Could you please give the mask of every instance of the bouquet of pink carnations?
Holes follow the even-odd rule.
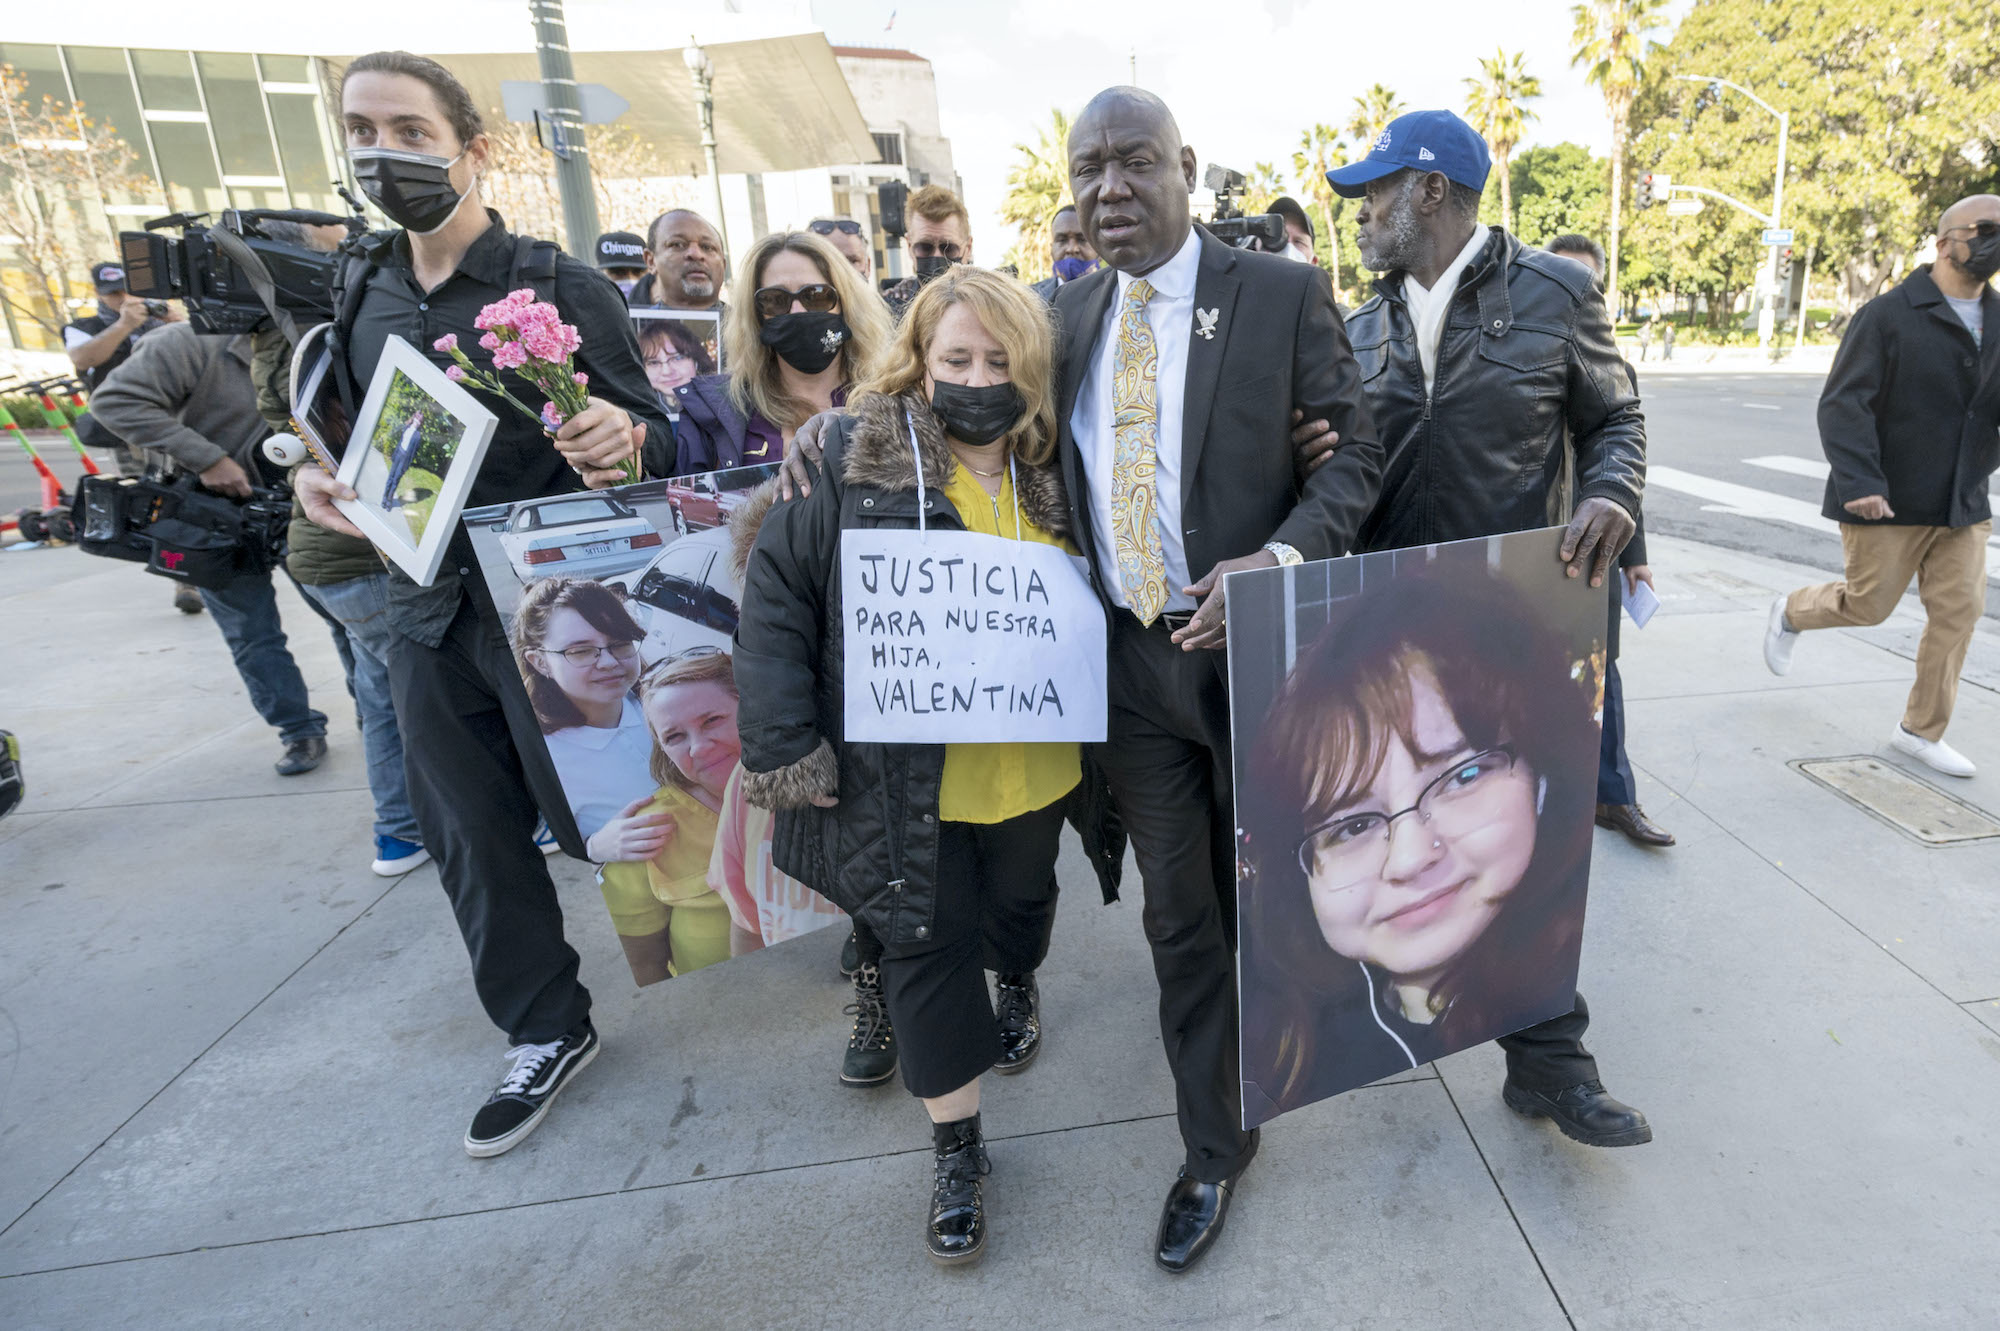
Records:
[[[479,370],[459,347],[456,333],[436,340],[433,349],[448,353],[455,363],[444,371],[449,379],[498,395],[541,424],[551,439],[563,424],[586,409],[588,376],[574,369],[573,358],[581,343],[575,326],[563,322],[554,305],[537,300],[532,289],[520,289],[481,310],[474,326],[484,332],[478,344],[491,354],[495,374]],[[539,413],[509,391],[496,372],[512,370],[535,386],[546,399]],[[637,453],[620,464],[629,483],[640,479]]]

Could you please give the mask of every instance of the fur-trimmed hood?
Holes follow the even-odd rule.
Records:
[[[841,472],[844,482],[891,492],[910,492],[918,487],[910,443],[910,426],[914,424],[927,487],[941,488],[958,463],[945,439],[940,422],[921,395],[911,392],[895,397],[871,393],[856,399],[849,408],[853,421]],[[1016,470],[1022,514],[1030,521],[1056,538],[1072,537],[1067,500],[1059,470],[1053,462],[1037,467],[1018,462]]]
[[[751,553],[764,520],[778,501],[780,477],[774,476],[750,492],[746,499],[731,512],[728,522],[730,537],[732,568],[739,582],[744,578]]]

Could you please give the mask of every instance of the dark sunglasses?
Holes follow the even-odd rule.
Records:
[[[1989,239],[2000,234],[2000,222],[1992,220],[1982,220],[1977,223],[1951,228],[1951,232],[1965,231],[1969,230],[1980,239]]]
[[[838,292],[832,285],[824,283],[812,283],[795,290],[774,286],[760,288],[754,293],[753,302],[760,322],[787,313],[796,300],[809,313],[825,313],[837,311],[840,305]]]
[[[821,219],[810,222],[808,228],[811,232],[823,236],[830,236],[838,232],[857,237],[861,235],[862,229],[858,221],[847,219],[837,219],[833,220]]]

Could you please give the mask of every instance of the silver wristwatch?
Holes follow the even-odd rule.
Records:
[[[1304,563],[1303,556],[1293,547],[1278,540],[1263,544],[1262,549],[1272,554],[1276,559],[1279,566],[1294,566]]]

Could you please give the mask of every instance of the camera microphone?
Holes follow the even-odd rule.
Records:
[[[264,441],[262,449],[267,459],[279,467],[289,468],[305,461],[308,456],[308,448],[304,441],[297,436],[289,433],[274,434]]]

